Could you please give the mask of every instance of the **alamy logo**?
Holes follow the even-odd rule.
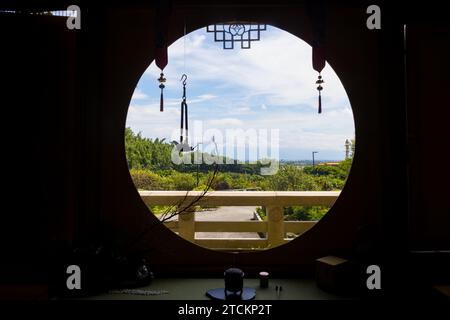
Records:
[[[367,7],[366,13],[371,15],[367,18],[366,25],[369,30],[377,30],[381,29],[381,10],[379,6],[375,5],[371,5]]]
[[[66,281],[66,285],[69,290],[77,289],[81,289],[81,270],[79,266],[75,265],[71,265],[67,267],[66,272],[69,276]]]
[[[81,29],[81,11],[79,6],[75,5],[69,5],[71,6],[67,7],[67,12],[71,13],[70,14],[67,19],[66,24],[67,28],[70,30],[77,29],[77,30]]]
[[[273,175],[277,173],[279,168],[279,129],[256,129],[252,128],[242,129],[227,129],[223,131],[218,129],[210,128],[204,131],[203,121],[195,121],[193,133],[196,143],[192,147],[186,139],[181,143],[176,142],[172,148],[171,157],[172,162],[177,165],[184,164],[202,164],[233,165],[236,159],[240,163],[255,163],[259,162],[261,165],[260,171],[261,175]],[[177,139],[178,131],[172,131],[172,140]],[[202,152],[199,151],[201,145]]]
[[[367,278],[366,285],[369,290],[379,289],[377,290],[381,289],[381,270],[379,266],[377,265],[371,265],[367,267],[366,273],[371,275]]]

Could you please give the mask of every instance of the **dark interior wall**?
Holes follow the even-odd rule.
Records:
[[[0,17],[0,30],[2,42],[1,57],[2,65],[1,69],[2,87],[1,91],[2,129],[4,140],[2,158],[3,162],[2,223],[2,266],[7,267],[1,275],[5,279],[27,280],[23,273],[33,276],[46,274],[48,267],[48,251],[54,244],[64,242],[69,244],[75,235],[75,216],[79,203],[78,198],[79,178],[76,174],[80,153],[80,136],[79,99],[77,94],[76,45],[76,34],[67,32],[64,20],[39,17],[5,15]]]
[[[41,166],[53,173],[44,172],[46,204],[42,218],[50,218],[50,236],[55,246],[61,243],[110,241],[126,250],[145,252],[156,269],[189,273],[220,271],[226,266],[234,264],[251,271],[263,267],[273,271],[300,273],[308,271],[315,258],[330,253],[350,254],[357,245],[358,229],[364,226],[377,226],[380,222],[381,167],[377,165],[381,160],[382,143],[376,133],[381,131],[379,99],[378,49],[379,35],[359,26],[365,21],[361,8],[342,8],[337,6],[330,9],[327,33],[328,61],[339,74],[354,107],[357,140],[360,144],[349,181],[341,197],[328,215],[312,230],[292,243],[266,252],[234,255],[210,251],[190,244],[162,227],[158,227],[141,239],[134,240],[146,224],[154,222],[153,218],[140,200],[128,174],[124,155],[123,134],[128,103],[139,77],[152,60],[154,15],[152,8],[145,10],[91,10],[83,16],[83,28],[80,32],[66,30],[63,21],[55,22],[53,33],[60,34],[59,40],[36,43],[31,42],[29,52],[36,46],[52,53],[43,57],[32,56],[29,65],[42,67],[49,66],[52,70],[41,83],[48,89],[41,92],[39,86],[35,88],[40,106],[46,106],[46,112],[39,112],[42,129],[36,129],[48,133],[36,140]],[[310,42],[310,24],[305,7],[299,5],[293,10],[289,7],[280,7],[256,9],[252,8],[199,9],[174,8],[171,24],[170,36],[173,41],[182,35],[183,17],[187,16],[189,29],[195,29],[207,23],[234,18],[259,18],[295,34]],[[52,135],[54,125],[64,132],[56,134],[61,139],[57,144]],[[73,99],[65,99],[67,90],[73,90],[75,84],[80,91],[69,95]],[[23,33],[24,39],[40,34],[41,29],[35,28],[35,34]],[[70,77],[63,72],[68,68],[77,73]],[[52,87],[58,101],[47,91]],[[65,47],[52,48],[59,43],[67,43]],[[62,157],[55,165],[55,155]],[[36,22],[32,20],[26,21],[33,27]],[[36,24],[48,25],[43,19]],[[46,73],[39,68],[35,74]]]
[[[450,250],[450,210],[446,201],[449,189],[450,174],[447,168],[448,149],[450,137],[448,130],[448,121],[450,114],[450,86],[448,74],[450,70],[449,62],[450,52],[450,27],[441,21],[435,21],[429,24],[408,25],[406,30],[407,68],[407,90],[409,126],[408,131],[408,139],[410,154],[410,162],[409,173],[411,198],[410,203],[411,213],[409,223],[409,235],[412,250]]]
[[[330,4],[328,8],[327,33],[327,59],[342,81],[353,107],[358,148],[349,180],[333,208],[314,228],[291,243],[265,252],[235,255],[206,250],[183,240],[160,225],[141,236],[146,227],[156,222],[141,200],[130,178],[125,159],[123,138],[127,108],[134,89],[140,77],[153,58],[155,9],[150,5],[98,8],[91,6],[83,12],[82,29],[78,31],[67,30],[64,19],[40,17],[0,17],[0,34],[10,45],[1,53],[3,61],[7,61],[2,77],[8,84],[2,94],[3,108],[5,122],[12,123],[18,118],[20,130],[14,125],[5,133],[12,137],[6,149],[13,159],[3,168],[10,173],[5,206],[10,208],[6,217],[12,221],[4,224],[10,230],[3,235],[12,256],[9,271],[14,273],[19,265],[27,267],[27,262],[41,262],[44,254],[66,245],[107,242],[128,252],[136,252],[146,256],[159,273],[191,275],[221,272],[226,266],[237,265],[249,272],[264,268],[283,275],[309,273],[316,257],[331,254],[354,256],[365,248],[382,250],[384,260],[390,260],[407,247],[406,117],[403,86],[403,31],[401,23],[388,13],[382,31],[371,31],[365,28],[365,6]],[[286,30],[310,42],[311,23],[303,4],[263,7],[225,6],[221,7],[195,6],[174,6],[171,20],[170,39],[174,41],[182,35],[184,19],[189,31],[217,21],[232,19],[258,19]],[[445,246],[450,237],[443,226],[448,221],[434,195],[423,183],[424,179],[445,190],[445,172],[429,176],[426,170],[416,162],[414,174],[410,178],[410,189],[416,192],[414,209],[427,217],[428,233],[436,245]],[[422,46],[422,55],[415,55],[418,70],[428,75],[421,80],[411,72],[409,80],[419,89],[410,91],[420,95],[415,105],[417,124],[418,135],[445,136],[444,126],[433,126],[434,114],[426,112],[428,97],[435,85],[429,78],[440,78],[443,89],[448,81],[437,68],[427,68],[430,52]],[[434,106],[445,114],[445,93],[433,94]],[[425,144],[409,156],[419,162]],[[32,150],[18,142],[32,143]],[[445,64],[445,50],[440,62]],[[16,174],[18,166],[24,170]],[[26,185],[26,197],[22,191]]]
[[[273,271],[300,272],[309,270],[315,258],[330,253],[350,254],[357,246],[358,230],[365,228],[378,229],[381,224],[381,180],[382,142],[377,134],[381,129],[380,89],[379,56],[377,49],[380,43],[380,35],[365,28],[365,11],[360,8],[343,9],[338,6],[329,9],[327,48],[329,53],[328,61],[340,76],[355,109],[356,133],[359,145],[352,174],[342,196],[330,212],[314,229],[290,244],[266,252],[234,255],[209,251],[190,244],[165,229],[149,234],[136,245],[135,250],[150,249],[149,257],[157,269],[190,272],[221,270],[227,265],[236,264],[249,270],[264,267]],[[108,54],[103,61],[106,70],[102,125],[103,130],[102,156],[106,156],[100,166],[102,174],[101,202],[103,222],[114,230],[114,238],[122,244],[139,234],[146,218],[152,220],[131,183],[123,152],[123,130],[126,120],[125,113],[134,88],[143,72],[152,60],[152,11],[108,11],[110,27],[105,35],[105,44]],[[186,19],[188,32],[212,22],[233,19],[257,19],[270,23],[297,35],[307,41],[311,41],[311,25],[304,6],[296,5],[294,11],[291,7],[253,8],[194,8],[174,8],[171,19],[170,40],[174,41],[183,35],[183,23]]]

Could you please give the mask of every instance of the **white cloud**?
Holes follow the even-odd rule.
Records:
[[[132,96],[132,100],[144,100],[149,98],[147,94],[144,93],[141,89],[137,88],[136,88]]]
[[[236,86],[246,91],[248,95],[268,95],[268,102],[272,105],[289,105],[301,103],[307,103],[316,104],[317,94],[316,86],[317,72],[312,69],[311,47],[303,41],[291,34],[276,29],[268,35],[263,33],[261,42],[253,42],[251,50],[243,50],[239,49],[224,51],[219,43],[206,43],[205,37],[201,37],[201,41],[195,40],[200,37],[196,34],[187,35],[186,50],[182,39],[174,43],[169,52],[170,56],[174,58],[171,63],[174,70],[181,74],[184,66],[184,51],[186,51],[186,70],[189,74],[189,78],[198,81],[213,81],[220,79],[223,87]],[[323,93],[324,102],[328,102],[331,108],[339,101],[339,97],[347,97],[338,78],[331,68],[327,65],[323,72],[323,77],[325,81]],[[210,39],[214,36],[208,33]]]
[[[210,100],[216,98],[217,96],[210,94],[201,94],[203,95],[199,95],[198,98],[199,99],[201,99],[203,101]]]
[[[218,119],[208,120],[206,123],[209,128],[209,126],[214,127],[239,127],[243,125],[243,121],[240,120],[235,118],[225,118],[221,119]]]
[[[186,101],[190,104],[199,103],[215,99],[217,96],[210,94],[203,94],[198,96],[193,99],[190,99]]]
[[[252,43],[252,50],[223,50],[221,44],[213,41],[213,34],[206,34],[205,29],[196,31],[177,41],[169,48],[169,63],[164,72],[167,79],[165,95],[165,112],[159,113],[159,88],[156,80],[160,72],[153,63],[145,72],[140,82],[151,81],[151,86],[142,86],[149,91],[142,92],[138,86],[133,97],[134,101],[146,95],[152,103],[137,106],[132,104],[128,114],[127,125],[149,137],[169,137],[172,131],[179,130],[180,78],[183,73],[188,74],[188,100],[191,121],[204,120],[207,126],[221,129],[230,128],[276,128],[280,129],[280,148],[292,150],[343,151],[345,139],[354,137],[354,123],[349,101],[340,80],[328,64],[322,73],[325,82],[322,94],[323,114],[317,115],[317,94],[316,86],[317,73],[312,68],[311,47],[300,39],[288,33],[272,27],[269,32],[263,32],[261,41]],[[175,97],[169,93],[177,92]]]
[[[132,105],[129,107],[127,119],[127,126],[131,126],[134,131],[138,132],[140,131],[145,137],[168,137],[172,131],[177,130],[179,125],[179,112],[178,108],[166,106],[164,112],[159,112],[159,104],[152,104],[148,105]]]

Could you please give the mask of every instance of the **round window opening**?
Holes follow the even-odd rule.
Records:
[[[238,25],[230,23],[206,27],[192,32],[177,40],[168,48],[168,65],[161,71],[153,61],[139,81],[132,96],[127,117],[125,140],[127,162],[134,183],[150,212],[181,237],[205,248],[229,251],[251,251],[269,249],[291,241],[309,230],[328,212],[343,188],[350,170],[355,149],[353,113],[345,90],[334,70],[327,63],[320,74],[312,67],[312,48],[301,39],[285,31],[269,25]],[[322,110],[319,114],[319,93]]]

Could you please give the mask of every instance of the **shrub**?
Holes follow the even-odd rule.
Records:
[[[130,172],[133,181],[137,189],[144,190],[167,190],[170,185],[166,178],[162,177],[155,173],[148,170],[140,169],[131,169]]]
[[[196,180],[191,174],[187,173],[181,173],[176,171],[172,171],[172,172],[167,178],[170,180],[171,184],[171,190],[177,190],[188,191],[194,189],[196,185]]]
[[[317,221],[321,219],[328,211],[330,207],[320,206],[293,206],[284,208],[285,221]]]
[[[207,189],[207,185],[201,184],[203,185],[196,186],[198,187],[193,188],[193,191],[205,191]],[[208,192],[214,191],[214,190],[211,186],[208,190]]]

